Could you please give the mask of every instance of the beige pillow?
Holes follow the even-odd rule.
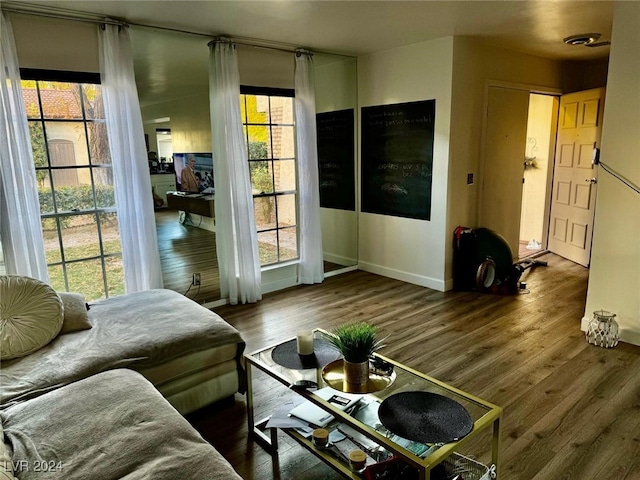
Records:
[[[27,277],[9,275],[0,277],[0,361],[25,356],[43,347],[59,334],[63,320],[63,309],[62,302],[55,290],[42,281]]]
[[[89,329],[91,329],[92,325],[88,317],[87,310],[88,310],[85,296],[79,293],[67,292],[57,292],[63,303],[64,313],[63,322],[60,334]]]
[[[12,460],[6,445],[4,441],[4,435],[1,423],[0,424],[0,480],[16,480],[13,474],[14,472],[13,467]]]

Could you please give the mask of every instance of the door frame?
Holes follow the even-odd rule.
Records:
[[[492,80],[486,80],[484,89],[483,108],[482,131],[480,146],[481,150],[478,168],[478,174],[479,180],[484,186],[484,177],[486,157],[486,138],[488,126],[489,88],[504,88],[508,89],[526,91],[530,94],[538,94],[547,95],[555,97],[554,108],[556,108],[555,120],[552,124],[551,139],[549,149],[549,158],[550,163],[547,173],[547,184],[544,209],[545,217],[543,224],[543,239],[541,239],[544,251],[548,244],[548,238],[550,211],[553,180],[553,172],[555,164],[555,152],[557,133],[558,116],[560,99],[562,92],[560,89],[536,85]],[[483,204],[483,188],[478,188],[476,217],[480,223]],[[517,256],[519,252],[512,252]]]

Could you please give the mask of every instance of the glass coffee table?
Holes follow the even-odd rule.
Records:
[[[345,477],[354,479],[385,478],[374,474],[398,459],[418,470],[420,480],[428,480],[441,477],[443,471],[462,473],[465,480],[487,480],[497,478],[499,465],[500,427],[502,408],[464,392],[379,354],[373,355],[370,382],[358,392],[353,392],[353,387],[343,382],[339,353],[328,349],[328,343],[322,339],[323,329],[314,330],[316,353],[313,358],[299,357],[295,351],[295,338],[245,355],[247,378],[247,414],[249,433],[277,458],[278,443],[277,430],[281,430]],[[333,449],[315,446],[307,432],[292,428],[266,428],[271,416],[256,421],[254,411],[254,368],[265,373],[291,391],[293,396],[299,396],[318,406],[335,418],[325,429],[351,433],[347,437],[368,453],[369,472],[355,471],[349,466],[348,460]],[[383,401],[391,397],[395,399],[413,395],[419,391],[419,398],[432,397],[454,402],[468,412],[470,433],[447,443],[410,441],[389,430],[379,419],[378,410]],[[315,389],[296,388],[294,384],[302,380],[315,381],[319,389],[329,386],[339,392],[357,393],[363,396],[353,409],[345,411],[315,393]],[[460,453],[485,438],[491,445],[491,464],[486,466]],[[395,402],[387,401],[385,407]]]

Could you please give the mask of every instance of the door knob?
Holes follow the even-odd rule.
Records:
[[[585,181],[592,184],[596,184],[597,183],[597,179],[596,178],[592,178],[590,179],[586,179]]]

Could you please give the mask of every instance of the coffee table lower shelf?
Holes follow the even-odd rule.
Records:
[[[280,430],[298,443],[307,450],[347,479],[360,480],[366,478],[363,472],[354,472],[349,466],[327,450],[316,447],[311,440],[305,437],[293,429],[271,429],[271,435],[269,436],[260,428],[267,424],[268,418],[258,422],[253,432],[254,436],[267,448],[270,450],[273,457],[277,461],[278,453],[277,430]],[[473,459],[458,453],[454,452],[442,462],[449,473],[453,474],[458,470],[462,468],[465,475],[465,480],[492,480],[496,478],[495,467],[491,466],[489,467]],[[375,464],[370,467],[375,471]]]

